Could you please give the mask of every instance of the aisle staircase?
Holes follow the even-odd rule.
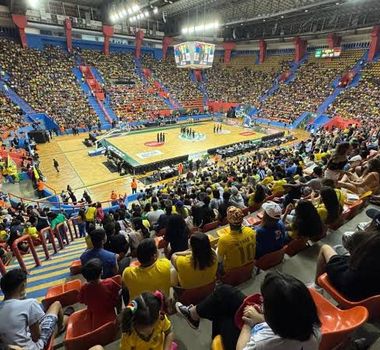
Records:
[[[339,87],[339,83],[344,75],[339,75],[341,76],[336,77],[332,83],[332,87],[334,87],[334,91],[326,98],[318,108],[316,114],[317,114],[317,118],[321,115],[325,113],[330,105],[334,102],[341,92],[347,89],[354,88],[359,84],[361,77],[361,73],[364,66],[362,63],[367,61],[368,57],[368,49],[362,56],[351,69],[355,74],[355,75],[351,82],[345,87]]]
[[[77,80],[77,82],[86,96],[89,104],[93,109],[97,115],[100,121],[102,129],[110,129],[111,127],[111,119],[107,114],[104,107],[104,105],[102,109],[101,103],[92,95],[90,86],[88,84],[84,78],[82,73],[78,67],[76,67],[72,69],[72,70]]]
[[[57,254],[51,255],[50,259],[46,260],[41,246],[36,248],[42,266],[36,267],[31,253],[22,257],[29,271],[26,291],[28,298],[37,299],[40,303],[46,294],[48,288],[67,282],[70,278],[69,266],[72,261],[78,259],[86,248],[86,246],[84,238],[80,238],[71,243],[62,250],[59,250]],[[15,259],[7,268],[7,270],[20,267]],[[0,300],[3,296],[0,291]]]
[[[152,80],[150,81],[147,79],[143,71],[143,66],[142,68],[141,60],[137,58],[134,58],[135,66],[135,72],[143,84],[147,87],[153,88],[156,92],[157,97],[161,99],[168,107],[169,109],[173,110],[182,109],[183,107],[179,102],[171,93],[167,87],[158,79],[154,75],[151,70],[151,76]],[[166,98],[162,95],[169,96]]]
[[[202,102],[203,106],[207,106],[209,100],[207,90],[205,85],[205,81],[206,75],[204,71],[203,70],[201,71],[202,81],[198,82],[196,79],[194,70],[191,70],[189,74],[190,74],[190,78],[192,82],[196,85],[197,89],[202,93]]]
[[[284,82],[285,84],[289,84],[293,82],[296,77],[297,72],[301,65],[305,63],[306,62],[308,58],[308,54],[307,54],[298,62],[293,61],[290,66],[290,70],[291,74],[290,75]],[[269,97],[276,93],[276,92],[280,87],[280,81],[279,83],[280,78],[283,73],[282,71],[275,79],[271,88],[259,98],[259,102],[263,102]]]

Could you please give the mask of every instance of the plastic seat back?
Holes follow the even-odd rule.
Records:
[[[222,337],[219,335],[218,335],[213,339],[212,343],[211,350],[224,350],[223,342],[222,341]]]
[[[215,281],[211,283],[210,284],[190,289],[185,289],[178,287],[174,287],[175,295],[176,295],[176,299],[185,305],[191,305],[191,304],[195,305],[199,303],[212,293],[215,288]]]
[[[295,255],[299,252],[303,250],[308,247],[307,243],[307,239],[303,238],[297,238],[288,243],[287,248],[286,246],[285,252],[288,256],[292,256],[291,257]]]
[[[45,296],[45,298],[42,302],[46,310],[52,303],[59,300],[63,307],[77,303],[79,294],[82,284],[80,280],[74,280],[63,284],[49,288]]]
[[[252,278],[252,273],[254,266],[254,262],[251,262],[241,267],[235,268],[225,273],[226,274],[221,277],[222,282],[230,285],[235,286],[245,282]]]
[[[80,274],[81,272],[82,267],[81,260],[74,260],[70,265],[70,273],[73,275]]]
[[[345,342],[350,334],[363,324],[365,323],[368,318],[368,310],[364,307],[358,306],[348,310],[341,310],[336,307],[315,290],[311,288],[309,290],[316,305],[322,326],[321,328],[322,338],[319,350],[329,350],[339,346]]]
[[[215,221],[204,225],[202,229],[202,232],[205,233],[212,230],[216,229],[219,225],[220,224],[219,221]]]
[[[344,309],[348,309],[352,308],[356,306],[362,306],[366,307],[369,313],[369,318],[372,320],[380,320],[380,295],[376,295],[360,301],[351,301],[347,299],[338,291],[334,287],[329,280],[327,274],[325,273],[318,278],[318,282],[321,287],[338,303],[340,308]]]
[[[116,337],[118,330],[116,322],[108,322],[95,329],[92,326],[93,322],[91,314],[85,309],[73,313],[69,318],[64,342],[66,350],[87,350],[93,346],[98,345],[104,346],[114,341]]]
[[[255,264],[259,269],[266,270],[277,265],[281,263],[284,257],[285,252],[288,246],[284,246],[284,247],[276,251],[267,254],[256,260],[255,259]]]

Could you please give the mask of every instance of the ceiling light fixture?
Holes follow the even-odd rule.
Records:
[[[153,12],[155,14],[159,13],[158,12],[158,8],[156,7],[154,7]]]

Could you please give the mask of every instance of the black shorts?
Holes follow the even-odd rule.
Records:
[[[342,292],[345,291],[346,283],[345,276],[349,269],[349,262],[350,256],[344,255],[334,255],[329,261],[326,266],[326,271],[329,279],[332,284],[337,290]]]

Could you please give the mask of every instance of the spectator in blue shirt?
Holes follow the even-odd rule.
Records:
[[[90,260],[96,258],[102,261],[103,268],[102,279],[109,278],[115,276],[118,272],[117,254],[111,252],[103,249],[103,247],[106,241],[106,234],[105,230],[101,229],[95,229],[89,234],[94,248],[86,250],[80,257],[82,267]]]
[[[292,160],[289,162],[289,166],[286,169],[286,177],[292,177],[296,174],[297,170],[297,165],[296,165],[294,160]]]
[[[285,227],[281,219],[282,210],[280,206],[276,202],[268,201],[262,205],[264,212],[263,220],[261,225],[255,228],[256,232],[256,259],[261,257],[266,254],[273,252],[282,248],[285,244],[286,235],[285,232]]]

